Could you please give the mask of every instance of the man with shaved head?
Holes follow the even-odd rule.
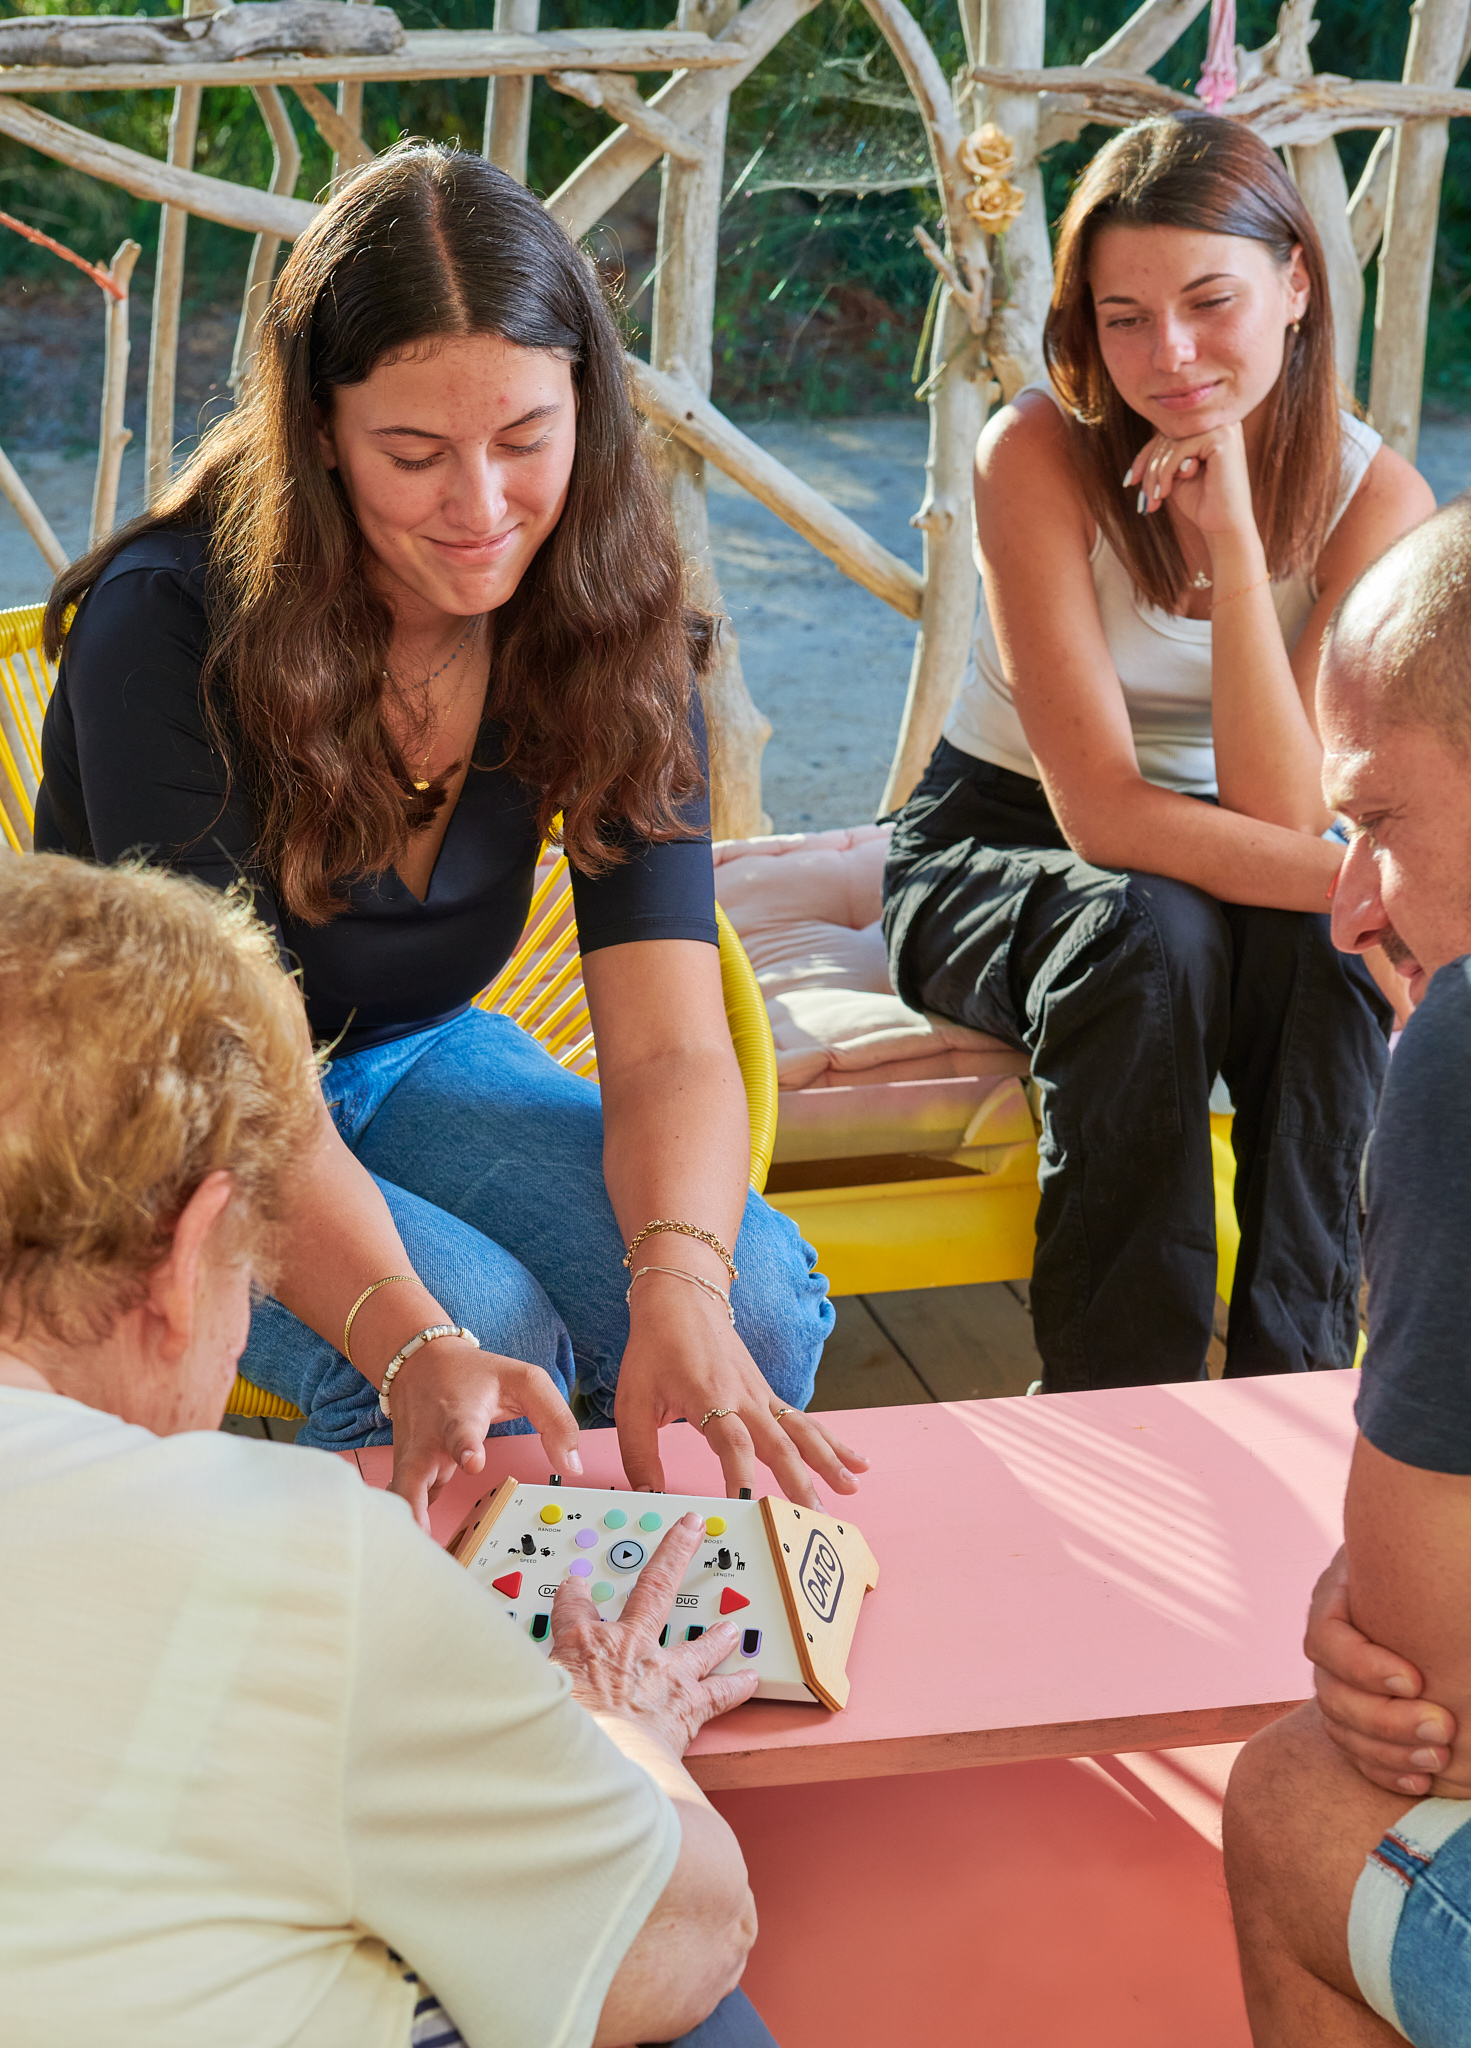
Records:
[[[1326,635],[1317,693],[1326,793],[1351,833],[1332,908],[1335,943],[1348,952],[1381,945],[1406,981],[1415,1010],[1392,1062],[1364,1171],[1371,1332],[1356,1409],[1359,1430],[1345,1504],[1345,1549],[1321,1590],[1308,1648],[1321,1665],[1319,1700],[1271,1726],[1245,1747],[1228,1791],[1225,1848],[1247,2000],[1256,2045],[1471,2044],[1471,1733],[1471,1625],[1471,502],[1461,499],[1401,539],[1349,589]]]

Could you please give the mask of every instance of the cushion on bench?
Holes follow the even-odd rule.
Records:
[[[772,1025],[781,1094],[775,1155],[777,1162],[909,1151],[948,1154],[960,1145],[983,1102],[1029,1070],[1025,1054],[998,1039],[905,1005],[891,987],[880,921],[882,876],[890,828],[866,825],[817,833],[720,842],[714,848],[716,893],[752,961]]]
[[[870,825],[818,833],[716,843],[716,893],[752,961],[770,1015],[782,1090],[906,1080],[986,1078],[1027,1072],[1026,1056],[997,1038],[909,1008],[892,989],[880,924],[881,884],[890,828]]]

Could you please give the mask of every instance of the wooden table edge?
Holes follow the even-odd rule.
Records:
[[[879,1740],[690,1753],[683,1760],[695,1781],[706,1793],[946,1771],[990,1765],[1240,1742],[1305,1702],[1286,1700],[1092,1721],[890,1738]]]

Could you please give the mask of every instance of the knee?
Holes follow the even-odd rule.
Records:
[[[734,1293],[738,1331],[774,1393],[791,1406],[805,1408],[810,1400],[823,1346],[835,1320],[826,1278],[813,1270],[817,1256],[792,1223],[753,1192],[748,1199],[735,1257],[741,1276]]]
[[[1127,913],[1133,926],[1158,947],[1161,963],[1173,987],[1196,985],[1213,990],[1228,988],[1233,954],[1230,930],[1222,905],[1203,891],[1172,878],[1143,874],[1131,875],[1126,895]]]
[[[537,1280],[517,1262],[503,1255],[437,1286],[436,1291],[455,1321],[475,1331],[482,1349],[542,1367],[558,1385],[565,1398],[570,1398],[576,1374],[570,1339],[563,1322]]]

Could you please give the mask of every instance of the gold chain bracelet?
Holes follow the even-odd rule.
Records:
[[[351,1365],[350,1339],[353,1322],[358,1312],[372,1295],[382,1287],[391,1284],[416,1284],[415,1275],[388,1275],[369,1285],[354,1302],[347,1315],[341,1349],[345,1358]]]
[[[714,1251],[725,1266],[733,1285],[739,1276],[730,1253],[714,1233],[689,1223],[675,1220],[656,1218],[645,1225],[630,1242],[622,1262],[626,1269],[631,1266],[632,1257],[642,1243],[652,1235],[664,1232],[673,1232],[701,1241]]]
[[[1209,609],[1211,613],[1225,604],[1270,583],[1273,579],[1269,574],[1248,585],[1232,591],[1213,602]]]

